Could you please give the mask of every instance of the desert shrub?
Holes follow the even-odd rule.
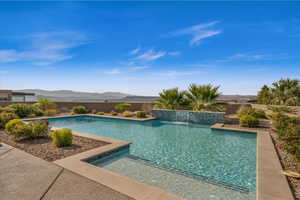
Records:
[[[55,146],[60,147],[68,146],[72,145],[73,135],[71,130],[69,129],[63,128],[65,129],[60,129],[56,130],[51,133],[52,142]]]
[[[44,115],[47,116],[55,116],[57,112],[56,109],[48,109],[44,111]]]
[[[300,118],[290,117],[282,113],[274,113],[269,116],[272,119],[273,123],[272,123],[274,128],[278,130],[282,129],[289,126],[290,125],[294,126],[295,125],[299,125],[300,123]]]
[[[280,112],[287,113],[291,113],[295,114],[296,112],[295,110],[289,107],[285,106],[268,106],[267,108],[273,112]]]
[[[289,153],[293,155],[297,160],[300,160],[300,139],[297,139],[289,141],[284,145],[284,150],[285,150]]]
[[[72,112],[76,114],[87,114],[88,112],[88,110],[83,106],[79,106],[81,105],[77,106],[76,106],[72,108]]]
[[[21,118],[28,117],[30,115],[34,114],[34,106],[30,104],[22,104],[16,103],[18,104],[12,104],[7,107],[14,109],[15,110],[15,114],[19,116]]]
[[[24,125],[25,124],[23,120],[19,119],[13,119],[6,123],[5,127],[5,131],[10,134],[14,134],[14,130],[15,131],[17,126],[22,125]]]
[[[40,108],[41,110],[45,111],[49,109],[56,109],[57,106],[56,105],[54,102],[46,98],[39,98],[37,104],[36,102],[36,106]]]
[[[265,119],[267,118],[266,115],[265,111],[261,110],[262,109],[257,109],[250,107],[244,107],[243,109],[242,107],[238,113],[238,116],[239,118],[246,115],[250,115],[257,118],[261,119]]]
[[[5,126],[10,120],[16,119],[20,118],[15,114],[13,113],[9,113],[3,112],[4,113],[0,113],[0,128],[4,128]]]
[[[5,127],[6,132],[12,135],[16,138],[20,138],[31,137],[32,130],[31,126],[30,126],[23,121],[19,119],[15,119],[8,122]]]
[[[248,127],[252,128],[254,127],[258,127],[259,123],[259,119],[257,117],[250,115],[244,115],[240,117],[240,126],[244,127]]]
[[[146,112],[142,111],[137,111],[136,113],[136,117],[139,118],[146,118]]]
[[[33,138],[47,136],[49,131],[49,129],[47,121],[32,121],[34,122],[29,122],[28,127],[29,125],[31,129],[31,133],[29,137]]]
[[[43,110],[39,108],[35,103],[32,107],[32,114],[35,116],[43,116],[44,114]]]
[[[5,129],[6,132],[12,135],[16,138],[35,138],[40,137],[47,136],[49,129],[48,124],[44,121],[36,121],[30,122],[26,124],[23,120],[17,119],[13,119],[15,120],[11,120],[6,124]]]
[[[127,110],[131,107],[131,104],[127,103],[123,103],[119,104],[116,104],[114,108],[119,112],[121,112],[121,113]]]
[[[132,117],[134,114],[132,112],[128,111],[125,111],[121,114],[125,117]]]
[[[117,112],[113,111],[111,111],[110,114],[114,116],[117,116],[119,114]]]
[[[98,112],[95,114],[100,115],[104,115],[106,113],[102,112]]]
[[[15,109],[7,106],[5,107],[0,107],[0,113],[4,113],[2,112],[9,113],[15,113]]]

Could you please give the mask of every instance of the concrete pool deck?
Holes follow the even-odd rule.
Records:
[[[26,200],[65,200],[69,199],[76,200],[89,200],[93,199],[110,200],[133,200],[133,199],[109,188],[72,172],[54,164],[33,156],[27,153],[10,146],[3,144],[0,147],[0,194],[1,200],[15,200],[19,199]]]

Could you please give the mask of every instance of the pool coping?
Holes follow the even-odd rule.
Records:
[[[256,184],[257,182],[256,191],[256,200],[294,200],[294,198],[288,182],[286,176],[281,173],[283,170],[278,156],[270,134],[266,131],[254,130],[247,128],[238,127],[240,128],[224,127],[224,124],[218,123],[211,126],[212,129],[219,130],[227,130],[241,132],[245,132],[252,133],[257,135],[257,155]]]
[[[72,171],[109,187],[126,195],[138,200],[159,200],[163,199],[168,200],[183,200],[183,197],[177,196],[157,187],[146,184],[130,178],[96,166],[90,164],[85,161],[102,154],[110,152],[123,147],[128,146],[131,142],[119,140],[73,131],[74,134],[80,136],[102,141],[109,143],[109,144],[59,160],[53,162],[56,164]],[[257,159],[256,180],[257,184],[256,188],[256,200],[293,200],[294,198],[290,188],[286,177],[281,173],[282,167],[270,135],[267,131],[253,130],[242,128],[224,127],[223,123],[217,123],[211,126],[211,129],[220,130],[226,130],[251,133],[257,135]],[[52,127],[54,129],[58,129],[60,128]]]
[[[74,114],[76,115],[64,114],[66,115],[52,116],[46,116],[31,118],[26,118],[22,119],[25,121],[36,120],[56,119],[57,118],[72,117],[89,116],[103,118],[121,119],[125,120],[138,121],[144,121],[155,120],[156,118],[152,116],[151,117],[143,118],[135,118],[129,117],[117,116],[105,115],[87,114]]]

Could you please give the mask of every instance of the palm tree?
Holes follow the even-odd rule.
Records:
[[[188,91],[186,94],[188,100],[192,108],[192,110],[197,111],[208,110],[215,111],[219,111],[223,110],[218,104],[214,102],[216,98],[220,96],[220,93],[218,92],[219,86],[214,87],[210,84],[202,85],[191,84],[189,87]]]
[[[165,109],[181,109],[186,103],[184,92],[179,91],[179,89],[178,88],[175,88],[171,89],[163,90],[163,92],[159,93],[160,97],[157,101],[158,101],[158,104],[155,105],[156,108]]]

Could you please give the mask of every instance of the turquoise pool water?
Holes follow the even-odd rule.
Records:
[[[79,117],[73,117],[49,119],[50,126],[70,128],[76,131],[101,136],[128,141],[132,142],[129,149],[129,154],[136,158],[140,158],[160,166],[201,177],[206,177],[219,183],[226,185],[231,185],[253,193],[256,189],[256,134],[228,131],[223,131],[211,130],[207,125],[190,124],[178,123],[156,120],[141,122],[100,117],[81,116]]]

